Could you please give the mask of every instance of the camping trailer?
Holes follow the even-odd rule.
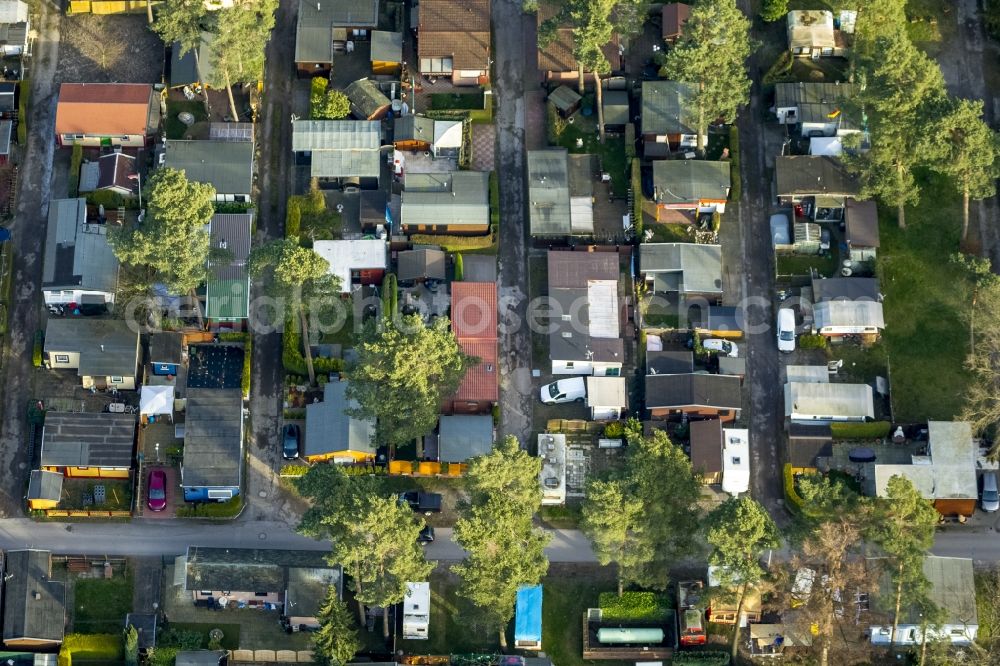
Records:
[[[408,582],[406,595],[403,602],[403,638],[410,640],[424,640],[428,639],[430,605],[430,589],[429,582]]]

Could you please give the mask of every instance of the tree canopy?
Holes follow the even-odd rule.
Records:
[[[735,0],[701,0],[693,5],[682,35],[674,47],[667,52],[663,73],[668,79],[689,84],[695,87],[691,102],[693,118],[686,119],[698,129],[698,151],[704,153],[709,124],[719,119],[729,124],[734,121],[738,109],[749,102],[750,81],[746,68],[746,62],[751,52],[750,21],[736,5]]]
[[[330,295],[340,289],[339,278],[329,274],[329,263],[312,249],[303,247],[291,239],[280,239],[257,247],[252,250],[248,261],[250,273],[255,276],[263,276],[270,268],[272,277],[267,282],[270,293],[277,297],[290,297],[303,299]]]
[[[236,121],[241,117],[232,94],[232,84],[237,83],[253,84],[264,79],[264,50],[274,24],[278,0],[243,0],[232,7],[216,11],[217,35],[212,44],[211,55],[214,79],[208,82],[214,87],[225,88],[228,94],[231,114]]]
[[[164,282],[173,293],[187,294],[201,284],[207,277],[210,252],[208,232],[204,229],[211,221],[214,211],[215,189],[210,185],[189,181],[183,171],[162,167],[155,172],[148,182],[149,195],[145,219],[136,226],[110,229],[109,242],[117,258],[124,263],[148,268],[157,281]]]
[[[346,94],[338,90],[328,88],[328,80],[322,77],[312,78],[310,100],[310,118],[315,119],[342,119],[350,114],[350,102]]]
[[[338,596],[337,586],[331,586],[317,617],[321,628],[313,636],[314,656],[327,666],[343,666],[351,661],[359,650],[363,647],[356,623],[346,605]]]
[[[353,413],[360,418],[376,418],[379,441],[394,445],[404,444],[431,431],[436,423],[442,401],[457,390],[469,361],[458,346],[447,318],[441,316],[428,326],[418,315],[411,315],[398,322],[386,322],[380,330],[375,330],[375,324],[370,322],[368,332],[357,348],[358,364],[350,374],[349,395],[360,405]]]

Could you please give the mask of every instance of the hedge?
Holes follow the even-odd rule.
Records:
[[[282,361],[286,372],[303,376],[308,376],[308,370],[302,350],[298,324],[294,326],[293,319],[289,318],[286,322],[284,330],[283,341]],[[315,372],[328,374],[341,372],[343,368],[343,360],[313,357],[313,367]]]
[[[247,336],[244,346],[244,360],[241,378],[241,387],[244,397],[248,398],[250,393],[251,375],[252,349],[252,338]]]
[[[398,314],[398,292],[396,275],[392,273],[387,273],[384,278],[382,285],[382,311],[384,319],[395,320]]]
[[[494,233],[481,236],[432,235],[428,234],[415,234],[410,237],[411,243],[417,245],[425,244],[441,246],[446,252],[452,252],[485,249],[494,247]]]
[[[464,276],[464,262],[461,253],[456,253],[454,256],[454,281],[462,281]]]
[[[731,658],[729,653],[718,651],[706,651],[702,652],[676,652],[671,662],[672,666],[728,666]]]
[[[799,336],[798,345],[800,349],[827,349],[828,341],[826,337],[818,334],[805,334]]]
[[[891,422],[885,421],[873,421],[875,422],[855,423],[831,423],[830,426],[832,435],[834,439],[864,440],[877,439],[882,439],[888,436],[892,426]]]
[[[731,178],[730,201],[739,201],[741,197],[741,164],[739,140],[739,131],[737,126],[734,124],[729,127],[729,147]]]
[[[288,199],[285,226],[285,234],[286,238],[290,238],[298,240],[301,232],[301,205],[298,197],[293,196]]]
[[[279,475],[285,477],[298,477],[303,476],[309,471],[310,467],[303,465],[290,465],[284,465],[280,470]]]
[[[225,331],[217,334],[219,341],[224,342],[237,342],[244,343],[249,340],[249,335],[244,332]]]
[[[177,517],[212,518],[233,518],[239,515],[243,507],[243,495],[237,495],[236,497],[224,502],[211,502],[188,504],[178,507],[176,511]]]
[[[43,332],[39,330],[35,332],[33,348],[33,363],[34,367],[39,368],[42,366],[43,358]]]
[[[655,620],[664,618],[669,607],[664,597],[652,592],[631,592],[624,592],[620,598],[615,592],[604,592],[599,595],[599,606],[602,611],[603,618],[608,621],[625,620]]]
[[[121,636],[114,634],[70,634],[65,636],[58,657],[58,666],[71,666],[74,656],[82,661],[105,662],[118,662],[124,658],[124,650]]]
[[[499,229],[500,216],[499,191],[498,178],[495,171],[491,171],[488,179],[491,231],[495,237],[498,233]]]
[[[68,187],[69,197],[76,198],[79,194],[80,173],[82,161],[82,155],[83,145],[74,142],[72,149]]]
[[[633,218],[632,222],[636,237],[641,237],[643,230],[643,218],[642,214],[643,196],[641,181],[641,165],[639,159],[632,159],[631,164],[631,187],[633,195],[633,201],[634,209],[631,211]]]
[[[26,145],[27,141],[27,131],[28,127],[27,118],[27,111],[30,88],[30,79],[22,79],[18,86],[18,112],[17,135],[17,141],[22,147]]]
[[[804,506],[804,501],[798,493],[795,487],[795,483],[793,469],[791,463],[785,463],[783,470],[783,482],[785,499],[787,507],[794,513],[798,513],[802,511]]]

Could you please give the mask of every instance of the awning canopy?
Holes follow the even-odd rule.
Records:
[[[140,415],[172,415],[174,402],[174,386],[147,386],[141,387],[140,400]]]

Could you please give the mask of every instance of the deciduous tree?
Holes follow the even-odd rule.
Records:
[[[966,241],[969,224],[970,199],[982,200],[997,193],[995,183],[998,176],[998,144],[997,135],[983,119],[983,100],[952,99],[944,103],[927,136],[928,142],[921,149],[932,169],[950,177],[963,199],[962,241]]]
[[[329,273],[329,263],[312,249],[303,247],[291,239],[280,239],[252,249],[249,259],[249,270],[252,275],[262,277],[270,270],[270,277],[265,281],[271,294],[276,297],[291,300],[292,313],[299,321],[304,354],[311,384],[315,384],[315,372],[313,367],[309,337],[308,313],[326,299],[332,296],[340,287],[338,278]]]
[[[316,77],[312,79],[310,101],[310,118],[315,119],[338,119],[345,118],[350,112],[350,102],[346,95],[338,90],[328,89],[328,80],[323,77]]]
[[[165,0],[158,8],[155,21],[150,17],[152,28],[168,46],[177,41],[180,46],[180,56],[192,52],[199,82],[202,86],[202,94],[205,111],[209,112],[209,100],[207,90],[207,81],[203,73],[200,55],[200,48],[202,44],[202,35],[208,21],[208,13],[203,0]]]
[[[738,498],[730,498],[714,509],[706,519],[706,539],[712,548],[709,558],[710,563],[719,567],[722,580],[727,587],[738,585],[740,589],[737,605],[737,620],[741,615],[747,589],[756,587],[764,576],[764,570],[759,561],[765,551],[780,546],[780,533],[764,507],[748,496]],[[735,632],[731,648],[734,660],[737,650],[739,632]]]
[[[729,124],[734,120],[738,109],[749,101],[750,81],[747,74],[746,62],[751,52],[751,44],[749,35],[750,23],[747,17],[738,9],[734,0],[700,0],[692,8],[681,37],[675,46],[668,51],[663,71],[668,79],[693,85],[695,90],[691,102],[694,110],[692,121],[698,131],[698,152],[703,154],[709,125],[717,119]]]
[[[548,563],[544,551],[549,536],[533,526],[533,517],[541,505],[541,491],[538,482],[542,461],[521,449],[516,438],[510,436],[497,444],[489,454],[476,458],[471,462],[468,477],[469,501],[461,506],[461,516],[455,527],[455,539],[469,554],[466,560],[452,568],[462,579],[461,594],[479,608],[487,624],[499,632],[501,646],[506,646],[505,629],[513,614],[517,591],[523,585],[536,585],[547,571]]]
[[[148,267],[151,277],[166,284],[173,294],[191,294],[193,302],[198,303],[193,291],[207,278],[210,253],[208,234],[205,229],[214,214],[215,189],[210,185],[189,181],[183,171],[161,167],[148,181],[149,196],[145,219],[136,226],[112,229],[109,234],[109,242],[117,258],[123,263]]]
[[[357,627],[346,604],[338,597],[337,586],[331,586],[317,617],[320,627],[313,637],[314,649],[314,656],[327,666],[343,666],[349,663],[362,646]]]
[[[253,84],[263,80],[264,66],[264,50],[274,24],[277,0],[242,0],[230,8],[219,10],[216,14],[218,33],[212,45],[212,59],[216,87],[226,86],[233,121],[239,121],[240,115],[237,109],[232,91],[232,84],[237,83]]]
[[[890,601],[894,608],[891,642],[896,643],[900,613],[903,606],[908,606],[924,597],[929,587],[929,583],[923,571],[923,561],[933,544],[935,527],[938,521],[938,513],[907,478],[900,476],[893,476],[888,480],[885,497],[878,503],[876,519],[872,521],[869,531],[869,539],[880,547],[886,558],[886,568],[891,577],[894,589],[893,597]]]
[[[774,22],[785,18],[788,12],[788,0],[764,0],[761,6],[760,15],[763,20],[767,22]]]
[[[357,416],[376,419],[379,441],[393,445],[404,444],[431,431],[436,423],[442,401],[456,391],[469,361],[459,348],[447,318],[441,317],[428,326],[418,315],[411,315],[397,322],[386,322],[382,330],[375,330],[376,323],[370,323],[365,339],[357,346],[359,359],[355,370],[350,375],[349,395],[358,402]]]

